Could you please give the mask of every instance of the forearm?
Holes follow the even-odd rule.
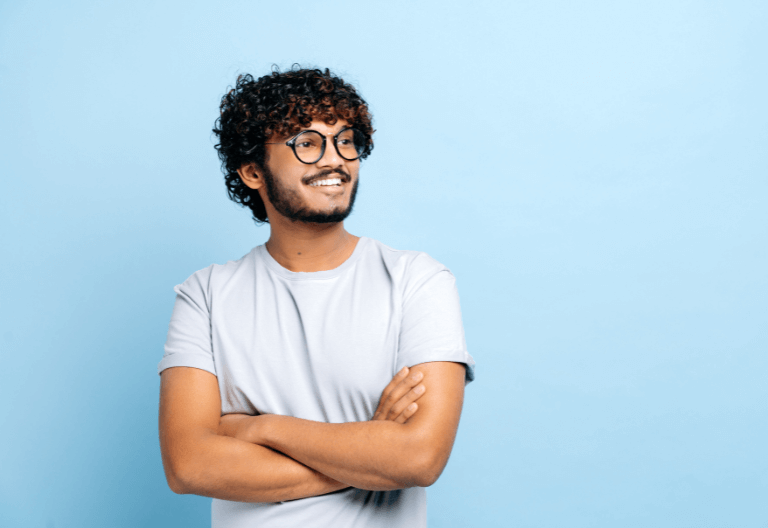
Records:
[[[427,452],[424,448],[425,439],[420,439],[407,424],[400,424],[389,421],[374,421],[331,424],[300,419],[286,416],[268,415],[255,417],[260,425],[252,429],[252,441],[263,446],[268,446],[336,480],[358,488],[370,490],[387,490],[429,485],[433,482],[430,474],[433,461],[428,459]]]
[[[174,491],[239,502],[278,502],[320,495],[343,489],[347,486],[284,455],[261,445],[257,445],[237,439],[218,435],[211,432],[205,432],[189,444],[188,454],[176,473]]]

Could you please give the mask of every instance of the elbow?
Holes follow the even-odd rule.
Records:
[[[168,461],[164,460],[164,467],[166,480],[169,487],[175,494],[188,494],[193,493],[188,479],[184,476],[188,474],[181,465],[175,461]]]
[[[169,487],[175,494],[189,494],[190,492],[188,487],[184,481],[176,475],[166,473],[166,480]]]
[[[401,449],[411,456],[405,457],[406,463],[404,476],[408,487],[429,487],[437,481],[446,466],[452,447],[452,443],[443,442],[441,438],[420,431],[413,435],[408,437],[408,443]]]
[[[442,473],[442,468],[429,467],[422,470],[420,474],[416,476],[416,485],[420,487],[428,487],[434,484]]]
[[[172,492],[176,494],[187,494],[188,492],[180,480],[167,476],[166,478],[168,485]]]
[[[439,473],[435,474],[436,473],[430,473],[422,476],[422,477],[417,485],[420,487],[428,487],[434,484],[439,476]]]
[[[205,439],[195,439],[195,442],[178,442],[171,444],[161,444],[161,454],[166,480],[169,487],[174,493],[182,495],[187,494],[200,494],[201,490],[205,489],[205,484],[209,475],[205,470],[207,463],[202,455],[205,451],[206,444],[202,443]]]
[[[166,469],[165,473],[166,481],[171,491],[176,494],[188,494],[189,492],[184,482],[177,474]]]
[[[413,464],[413,474],[409,477],[414,486],[422,487],[428,487],[434,484],[442,473],[448,458],[441,453],[433,452],[427,452],[418,457],[418,463]]]

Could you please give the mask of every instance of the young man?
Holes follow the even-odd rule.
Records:
[[[163,357],[158,369],[161,373],[160,440],[167,481],[174,492],[211,496],[213,528],[290,526],[335,527],[426,527],[426,488],[436,481],[447,463],[459,422],[465,384],[474,379],[474,360],[467,352],[454,277],[449,270],[423,252],[393,250],[375,240],[349,234],[342,224],[353,208],[361,161],[372,151],[372,121],[367,105],[352,86],[327,71],[295,69],[254,79],[248,75],[239,77],[235,88],[223,97],[216,129],[219,153],[230,198],[250,208],[256,221],[270,223],[270,239],[240,259],[202,269],[174,288],[177,294]]]

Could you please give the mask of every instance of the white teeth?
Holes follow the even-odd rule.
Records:
[[[331,178],[333,179],[328,179],[320,180],[313,182],[308,185],[312,186],[319,186],[336,185],[340,185],[342,181],[341,180],[340,178]]]

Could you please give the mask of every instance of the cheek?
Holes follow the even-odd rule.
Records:
[[[306,190],[307,186],[302,183],[302,179],[307,175],[306,170],[301,167],[289,167],[283,169],[281,173],[281,182],[284,188],[292,190],[296,192],[301,192]]]

